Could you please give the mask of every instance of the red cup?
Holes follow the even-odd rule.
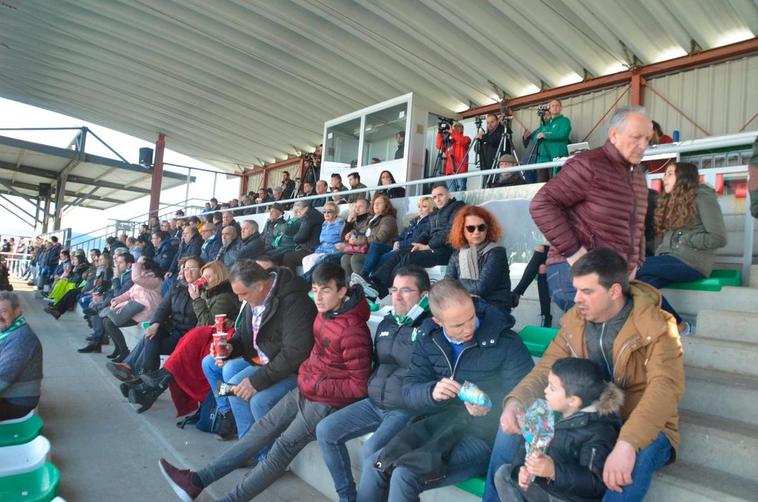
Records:
[[[208,280],[206,277],[202,277],[197,280],[193,282],[193,285],[198,288],[199,288],[207,284]]]
[[[225,332],[218,332],[213,334],[213,345],[212,345],[214,357],[217,358],[223,357],[225,355],[225,351],[221,351],[227,346],[227,336]]]
[[[215,328],[216,332],[224,332],[224,322],[226,318],[226,314],[219,314],[215,315]]]

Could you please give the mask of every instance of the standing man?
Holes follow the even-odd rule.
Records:
[[[606,378],[624,391],[625,399],[621,413],[623,422],[619,437],[604,466],[603,480],[608,488],[604,502],[643,501],[651,482],[654,472],[675,459],[680,437],[679,428],[678,404],[683,394],[685,377],[681,342],[674,317],[660,308],[662,295],[654,288],[641,282],[629,282],[626,261],[617,253],[607,248],[591,250],[573,265],[571,273],[576,291],[576,305],[562,317],[559,333],[550,344],[536,367],[507,395],[500,421],[502,432],[511,435],[519,434],[516,414],[543,396],[553,362],[566,357],[578,357],[592,360],[602,369]],[[511,461],[512,451],[504,458],[495,450],[490,467],[487,490],[492,490],[491,476],[500,466]],[[485,501],[494,500],[485,493]]]
[[[552,300],[565,312],[573,306],[576,291],[572,285],[569,267],[593,248],[607,247],[616,251],[625,259],[632,277],[645,258],[645,218],[648,201],[648,195],[645,177],[639,165],[653,133],[652,121],[643,107],[625,106],[616,110],[611,117],[607,141],[603,146],[579,154],[567,161],[557,176],[549,181],[535,196],[530,205],[530,214],[550,245],[547,276]]]
[[[405,141],[405,131],[400,131],[395,134],[395,138],[397,145],[396,151],[394,155],[394,159],[401,159],[404,157]]]
[[[294,194],[295,186],[295,181],[291,179],[289,171],[283,171],[283,176],[280,188],[281,192],[281,199],[288,199],[293,198]]]
[[[438,130],[436,141],[436,148],[440,150],[445,150],[446,157],[446,161],[444,169],[444,175],[450,175],[464,173],[468,172],[468,150],[471,143],[471,138],[464,135],[464,127],[460,122],[456,122],[452,128],[449,137],[449,145],[444,145],[444,137],[442,132]],[[466,190],[467,182],[467,178],[460,178],[451,180],[447,182],[448,190],[452,192]]]
[[[541,117],[541,126],[531,133],[524,131],[524,142],[525,146],[530,140],[538,142],[535,163],[549,162],[558,157],[568,157],[567,147],[571,130],[571,123],[569,119],[562,115],[562,105],[560,100],[555,99],[549,102],[547,113]],[[533,170],[526,173],[526,178],[529,183],[537,182],[538,172]],[[544,182],[547,178],[547,174],[539,178]]]
[[[480,169],[484,171],[494,168],[495,161],[502,153],[510,153],[510,145],[506,144],[505,138],[503,138],[504,130],[504,126],[495,113],[489,113],[486,118],[486,132],[480,132],[476,137],[479,141]],[[498,147],[503,140],[502,150]],[[482,183],[486,183],[486,176]]]

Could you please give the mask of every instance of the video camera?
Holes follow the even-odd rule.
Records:
[[[475,126],[477,130],[481,129],[483,121],[482,116],[476,116],[475,119]]]
[[[438,132],[443,133],[441,134],[449,133],[452,126],[455,120],[449,118],[443,117],[438,117]]]
[[[540,104],[537,109],[537,113],[541,120],[545,120],[545,115],[549,113],[549,105],[547,104]]]

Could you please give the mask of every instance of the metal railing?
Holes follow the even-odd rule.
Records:
[[[4,259],[6,265],[10,273],[17,278],[20,278],[27,270],[33,257],[33,255],[25,253],[0,252],[0,256]]]

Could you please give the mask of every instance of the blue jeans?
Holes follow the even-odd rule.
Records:
[[[703,274],[688,265],[681,260],[671,255],[661,255],[646,258],[645,262],[636,275],[636,279],[646,283],[658,289],[662,289],[672,282],[691,282],[704,278]],[[662,308],[673,315],[678,323],[682,322],[682,319],[664,296],[662,302]]]
[[[454,179],[446,181],[449,192],[465,191],[467,186],[467,178],[459,178],[458,179]]]
[[[92,299],[92,295],[90,294],[82,294],[78,300],[78,302],[82,309],[86,309],[89,306]]]
[[[576,294],[576,290],[573,286],[570,268],[567,262],[555,264],[547,266],[547,280],[551,299],[564,313],[574,306],[574,299]]]
[[[653,473],[668,463],[671,457],[672,449],[671,444],[664,434],[661,432],[653,443],[642,449],[638,452],[634,468],[632,472],[632,484],[625,486],[621,493],[607,490],[603,500],[605,502],[633,502],[643,500],[648,490],[652,480]]]
[[[483,498],[483,502],[497,502],[500,500],[494,483],[495,472],[503,465],[512,463],[513,459],[522,439],[521,435],[517,434],[507,434],[499,429],[493,446],[489,464]]]
[[[363,267],[361,275],[367,278],[381,263],[381,259],[388,253],[392,251],[392,246],[390,245],[378,242],[374,242],[369,245],[368,251],[364,259]]]
[[[352,475],[350,459],[345,442],[373,431],[372,436],[363,444],[363,473],[374,467],[368,459],[409,423],[413,415],[405,410],[383,410],[367,397],[342,409],[323,419],[316,428],[316,434],[323,459],[332,476],[340,502],[355,502],[357,495],[355,483]]]
[[[216,397],[217,405],[220,412],[225,413],[231,410],[235,418],[239,438],[243,437],[254,423],[264,416],[283,396],[296,386],[296,375],[292,375],[257,393],[248,401],[235,397]],[[218,382],[222,381],[233,384],[237,384],[260,369],[260,366],[254,366],[241,358],[233,359],[226,362],[222,369],[217,366],[213,357],[209,355],[202,360],[202,368],[211,387],[215,394]]]
[[[421,492],[439,487],[452,485],[474,477],[483,475],[486,471],[488,462],[491,452],[490,446],[481,439],[467,434],[455,446],[450,455],[447,474],[440,479],[429,482],[424,481],[406,467],[397,467],[389,474],[385,473],[373,468],[380,452],[375,453],[368,458],[371,468],[363,470],[358,492],[358,501],[377,501],[386,499],[390,502],[411,501],[418,501]]]

